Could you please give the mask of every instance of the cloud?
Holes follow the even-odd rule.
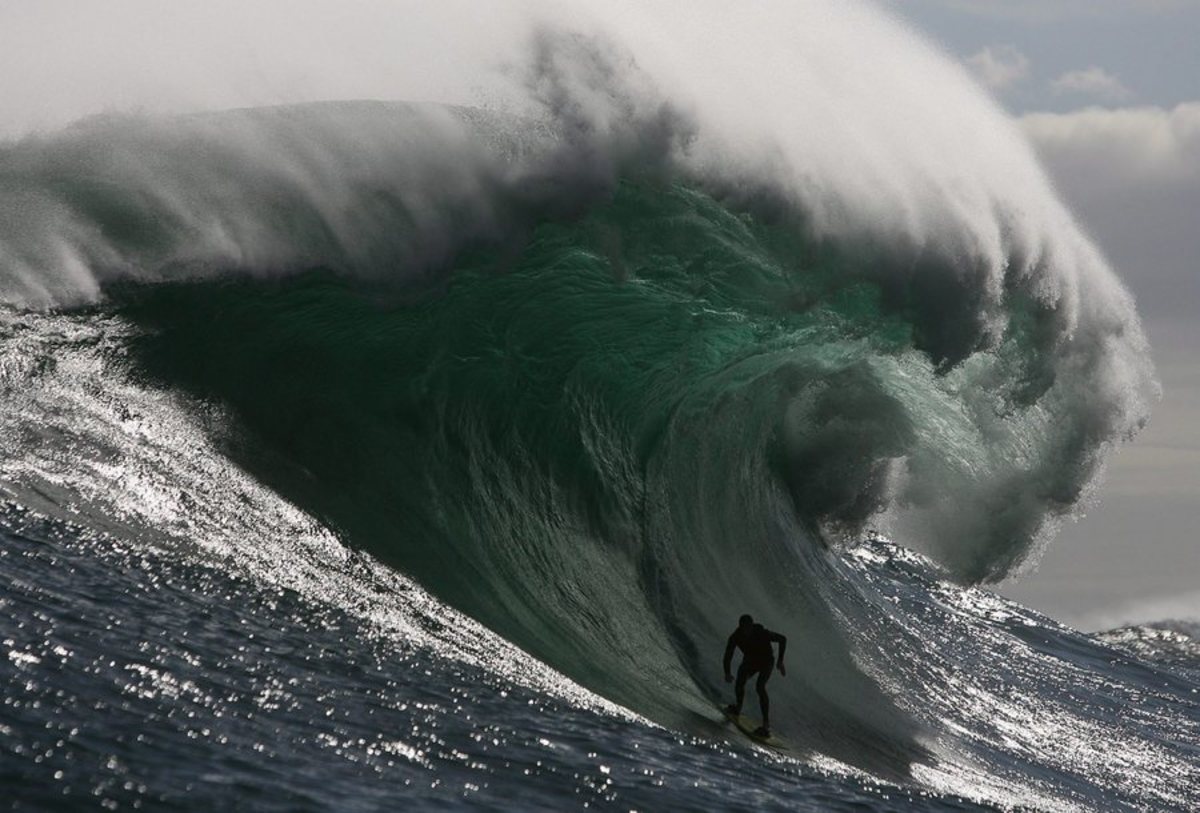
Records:
[[[1200,185],[1200,102],[1183,103],[1170,110],[1154,107],[1109,109],[1095,108],[1063,114],[1042,113],[1028,114],[1021,119],[1022,126],[1042,154],[1054,165],[1088,173],[1097,172],[1123,184],[1146,185]]]
[[[1003,91],[1028,77],[1030,62],[1028,58],[1014,46],[1009,45],[988,46],[964,60],[969,67],[986,86],[995,91]]]
[[[1131,92],[1117,78],[1098,66],[1091,66],[1085,69],[1069,71],[1053,81],[1051,85],[1055,93],[1087,95],[1105,101],[1120,101],[1131,97]]]
[[[1137,296],[1142,314],[1148,319],[1173,318],[1195,321],[1200,300],[1200,233],[1195,216],[1200,210],[1200,102],[1189,102],[1170,109],[1151,107],[1110,109],[1094,108],[1062,114],[1044,113],[1026,115],[1019,120],[1062,195],[1107,254]]]

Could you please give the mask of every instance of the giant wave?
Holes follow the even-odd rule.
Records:
[[[672,726],[696,728],[722,690],[712,666],[732,618],[747,610],[790,632],[799,663],[774,689],[796,716],[779,728],[805,746],[885,775],[904,775],[951,748],[938,721],[903,698],[929,691],[930,676],[956,667],[926,648],[949,629],[939,578],[967,585],[1002,579],[1021,569],[1092,490],[1109,450],[1144,424],[1156,386],[1132,300],[1060,203],[1010,122],[938,55],[868,7],[818,5],[737,21],[738,34],[714,41],[715,8],[682,19],[669,47],[646,39],[631,10],[577,28],[531,25],[508,109],[341,101],[168,118],[110,115],[7,145],[0,152],[0,289],[13,312],[37,325],[41,309],[108,326],[107,362],[132,386],[181,396],[227,461],[439,598],[599,695]],[[39,479],[87,492],[53,457],[4,469],[11,494]],[[50,376],[70,383],[72,373],[33,361],[8,369],[10,392]],[[882,563],[919,587],[899,600],[863,563]],[[154,517],[153,500],[137,490],[120,496],[124,511]],[[238,514],[245,506],[191,502],[191,511]],[[88,447],[138,458],[113,435]],[[893,71],[864,53],[888,54],[911,70]],[[5,437],[28,437],[41,406]],[[954,600],[988,602],[970,589]]]

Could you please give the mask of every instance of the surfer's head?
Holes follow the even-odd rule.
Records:
[[[743,614],[739,619],[739,627],[743,629],[747,629],[753,626],[754,621],[751,615],[747,614]]]

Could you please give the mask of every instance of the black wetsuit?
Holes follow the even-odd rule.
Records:
[[[755,623],[749,629],[737,628],[729,637],[723,660],[726,675],[731,674],[730,669],[735,648],[742,650],[743,658],[738,670],[735,685],[736,697],[735,712],[740,713],[743,704],[745,685],[749,677],[757,673],[756,689],[762,713],[764,729],[769,729],[769,699],[765,687],[774,669],[775,659],[772,643],[779,643],[779,659],[782,660],[786,645],[786,636],[768,630],[760,624]]]

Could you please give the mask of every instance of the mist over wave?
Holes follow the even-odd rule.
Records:
[[[180,115],[106,114],[0,146],[0,294],[5,300],[5,495],[106,528],[113,516],[172,538],[247,538],[246,569],[261,575],[278,558],[306,561],[319,576],[296,580],[317,593],[324,554],[270,531],[295,510],[343,540],[590,691],[665,724],[698,731],[723,687],[712,667],[731,620],[746,610],[785,630],[806,658],[773,693],[797,716],[776,725],[806,747],[883,776],[934,783],[939,758],[998,786],[1046,767],[1101,783],[1103,754],[1069,760],[1072,726],[1109,733],[1109,720],[1075,716],[1025,645],[1024,623],[1064,650],[1086,645],[962,587],[1015,574],[1092,491],[1108,451],[1144,424],[1157,387],[1132,299],[1059,201],[1012,123],[948,60],[869,4],[812,2],[727,9],[715,4],[503,5],[493,40],[468,62],[491,93],[480,105],[335,100]],[[969,683],[977,705],[913,703],[943,677],[990,650],[1027,666],[1036,707],[1059,722],[1036,733],[1041,762],[1016,750],[994,759],[992,719],[1014,703],[1002,675],[988,670]],[[1178,758],[1150,733],[1146,771]],[[458,26],[454,12],[428,13],[421,35]],[[265,488],[210,486],[226,468]],[[1147,714],[1146,731],[1173,731],[1166,719]],[[1102,687],[1082,665],[1072,679]]]

